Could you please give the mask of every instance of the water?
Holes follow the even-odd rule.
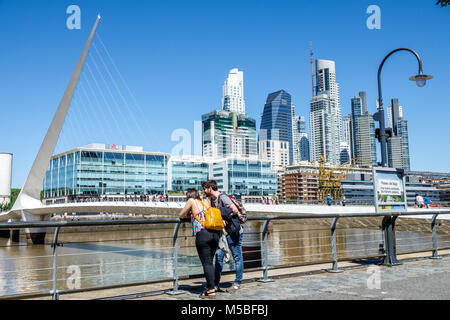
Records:
[[[59,239],[63,246],[58,247],[57,267],[57,290],[63,290],[106,286],[173,278],[173,225],[158,225],[158,229],[143,230],[97,231],[93,232],[60,233]],[[290,265],[324,261],[330,261],[332,252],[331,246],[330,219],[317,219],[306,221],[276,221],[270,226],[268,236],[268,266]],[[20,244],[15,244],[6,239],[0,239],[0,296],[40,292],[49,292],[52,288],[53,248],[49,245],[27,245],[25,240]],[[376,224],[358,221],[359,223],[344,224],[337,229],[337,247],[339,259],[354,257],[374,256],[378,254],[379,244],[383,242],[382,233]],[[178,244],[178,275],[202,274],[202,268],[195,247],[195,242],[189,225],[185,224],[179,231]],[[261,234],[262,222],[248,222],[245,226],[243,245],[244,265],[246,269],[261,266]],[[397,232],[397,249],[399,253],[431,249],[431,235],[420,232]],[[235,269],[232,262],[224,267],[225,271]],[[439,241],[450,241],[450,236],[440,236]],[[47,236],[47,242],[53,238],[50,232]]]

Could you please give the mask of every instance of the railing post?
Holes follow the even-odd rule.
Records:
[[[335,273],[339,273],[344,271],[342,269],[338,269],[338,260],[337,253],[336,234],[336,227],[339,217],[335,217],[332,221],[331,227],[332,245],[332,256],[333,264],[332,269],[327,270],[328,272]]]
[[[184,291],[178,289],[178,231],[181,224],[181,222],[177,222],[174,228],[173,237],[173,279],[174,277],[173,284],[173,288],[172,290],[167,292],[167,294],[172,295],[176,295],[184,293]]]
[[[263,237],[263,252],[262,250],[263,256],[262,254],[263,262],[263,278],[258,280],[260,282],[271,282],[275,280],[268,278],[268,256],[267,239],[267,235],[268,227],[270,220],[265,220],[263,227],[262,233]]]
[[[391,266],[403,264],[397,259],[396,254],[395,225],[395,221],[398,216],[385,216],[383,219],[382,226],[384,234],[385,247],[386,253],[385,258],[382,264]]]
[[[436,221],[438,214],[435,214],[432,219],[431,223],[432,233],[432,237],[433,249],[431,259],[440,259],[443,258],[439,256],[438,253],[437,239],[436,230]]]
[[[57,290],[57,247],[59,246],[58,241],[58,237],[60,228],[58,225],[55,230],[53,244],[52,242],[53,252],[53,264],[52,285],[52,289],[50,293],[52,294],[52,300],[59,300],[59,294]]]

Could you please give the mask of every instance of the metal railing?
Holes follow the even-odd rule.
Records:
[[[450,214],[450,210],[431,211],[423,212],[408,212],[395,214],[357,213],[325,214],[294,214],[272,215],[256,215],[247,217],[250,222],[263,222],[261,232],[256,232],[260,237],[253,241],[247,241],[246,246],[257,248],[246,253],[257,259],[243,261],[248,263],[257,262],[257,267],[245,268],[248,270],[262,270],[262,276],[260,280],[264,282],[270,281],[268,270],[306,264],[301,260],[306,257],[320,256],[323,260],[314,258],[309,260],[309,264],[328,262],[333,263],[330,272],[342,272],[338,267],[339,261],[377,257],[382,259],[382,265],[396,265],[401,263],[397,258],[397,247],[410,245],[411,239],[429,239],[428,235],[421,235],[415,238],[405,238],[407,243],[402,245],[397,242],[405,240],[396,238],[395,228],[397,219],[401,217],[423,215],[431,216],[430,228],[432,245],[431,250],[424,250],[432,252],[430,258],[439,259],[438,250],[449,247],[438,247],[437,224],[437,216]],[[201,267],[198,262],[194,265],[187,263],[184,267],[180,266],[180,257],[179,249],[185,249],[190,246],[179,246],[179,229],[187,221],[176,218],[154,218],[113,220],[57,221],[23,222],[16,222],[0,223],[0,229],[47,228],[55,228],[51,255],[47,256],[52,258],[52,265],[48,268],[39,268],[35,270],[51,272],[51,280],[47,281],[51,283],[51,290],[40,294],[51,295],[54,300],[58,299],[60,294],[109,288],[115,286],[99,286],[90,288],[58,290],[57,285],[59,280],[56,275],[59,267],[57,263],[59,247],[65,245],[58,240],[61,228],[82,227],[149,225],[164,224],[173,225],[173,236],[166,241],[171,241],[171,246],[158,248],[162,249],[172,249],[171,253],[165,259],[171,262],[171,278],[157,279],[161,281],[173,281],[173,289],[166,293],[173,294],[180,293],[179,282],[182,268]],[[339,235],[337,227],[338,221],[347,218],[369,218],[372,217],[382,217],[380,237],[375,236],[370,242],[380,245],[378,252],[374,254],[367,254],[367,248],[360,249],[356,246],[354,252],[363,252],[362,254],[352,255],[339,259],[340,250],[342,250],[342,243],[337,239],[353,240],[353,244],[359,245],[359,234]],[[270,231],[269,225],[275,221],[292,220],[302,221],[306,220],[331,219],[331,223],[317,230],[329,232],[327,236],[309,237],[310,240],[316,238],[318,244],[310,246],[280,246],[277,252],[269,252],[268,245],[277,241],[273,240],[276,232],[280,234],[284,232],[294,237],[282,239],[284,244],[292,241],[299,242],[297,235],[301,232],[311,232],[311,228],[305,228],[301,230],[286,230]],[[306,249],[321,247],[331,248],[331,258],[328,251],[307,255],[290,256],[290,259],[297,257],[301,259],[293,263],[277,264],[273,257],[279,255],[283,250]],[[108,253],[124,253],[129,254],[134,251],[143,251],[142,249],[114,248],[115,251],[108,251]],[[153,281],[127,283],[127,285],[149,283]],[[108,264],[120,264],[121,262],[113,261]],[[15,271],[0,271],[0,273],[11,273]],[[189,272],[183,276],[195,276]],[[98,255],[102,252],[95,252],[91,254]],[[77,253],[82,256],[90,253]],[[450,241],[445,240],[441,243],[449,243]],[[65,256],[78,255],[74,254],[65,254]],[[272,239],[268,239],[271,231]],[[103,240],[103,242],[118,240]],[[142,260],[135,260],[134,262],[142,262]],[[87,267],[94,265],[87,263]],[[352,240],[345,244],[350,245]],[[139,239],[126,239],[130,240],[141,240]],[[81,243],[89,243],[88,240]]]

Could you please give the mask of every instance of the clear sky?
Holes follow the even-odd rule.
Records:
[[[407,79],[417,73],[417,62],[412,54],[398,53],[390,58],[383,69],[382,83],[385,106],[389,105],[391,98],[398,98],[409,127],[411,169],[450,172],[449,126],[450,110],[450,39],[449,35],[450,7],[435,6],[435,0],[387,1],[344,0],[284,1],[239,0],[177,1],[62,0],[44,1],[0,0],[0,107],[2,119],[0,129],[0,152],[13,152],[13,188],[22,186],[76,64],[98,12],[103,16],[97,30],[140,108],[130,110],[134,117],[116,115],[129,141],[107,135],[112,141],[99,141],[95,134],[82,136],[86,132],[80,125],[80,137],[73,137],[74,141],[142,145],[146,151],[170,152],[176,143],[171,140],[171,133],[179,127],[194,132],[194,121],[200,120],[202,114],[220,108],[223,83],[229,70],[236,67],[244,71],[246,113],[257,120],[258,127],[265,100],[269,93],[283,89],[291,94],[298,115],[303,115],[309,122],[309,103],[311,96],[309,44],[312,40],[314,58],[334,60],[340,89],[342,115],[350,114],[350,99],[361,91],[367,91],[368,110],[374,113],[377,96],[377,68],[388,51],[401,47],[408,47],[418,51],[424,61],[424,72],[435,76],[423,89]],[[81,30],[69,30],[66,25],[68,5],[77,4],[81,10]],[[365,12],[370,5],[378,5],[381,10],[381,29],[370,30],[365,22],[372,15]],[[96,121],[88,112],[76,114],[72,110],[72,124],[75,128],[76,116],[85,118],[101,127],[111,124],[112,120],[99,114]],[[142,122],[134,133],[136,119]]]

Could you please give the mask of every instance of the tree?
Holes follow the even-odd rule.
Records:
[[[436,5],[439,5],[440,3],[441,7],[442,7],[446,6],[450,4],[450,0],[438,0],[436,3]]]
[[[11,200],[10,202],[3,205],[0,205],[0,211],[7,211],[11,210],[21,190],[22,189],[11,189]]]

